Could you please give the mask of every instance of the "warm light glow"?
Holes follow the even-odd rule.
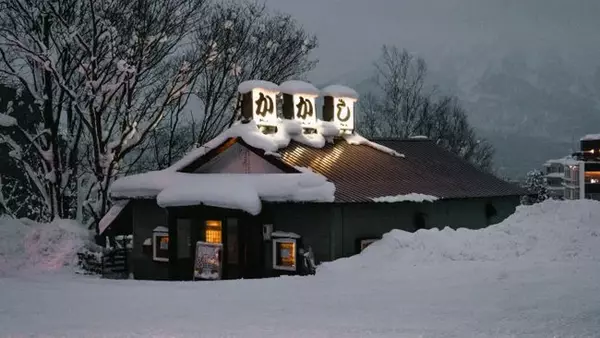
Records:
[[[277,92],[269,91],[264,89],[256,88],[252,90],[252,106],[253,120],[260,126],[277,126]]]
[[[209,220],[205,222],[206,229],[205,230],[205,241],[209,243],[222,243],[222,225],[221,221],[213,220]]]
[[[317,121],[317,110],[315,100],[316,96],[301,94],[294,94],[293,97],[293,108],[294,114],[293,118],[297,121],[304,127],[314,127]]]
[[[284,243],[280,243],[280,247],[279,247],[281,258],[281,264],[282,266],[293,267],[296,265],[295,259],[295,243],[291,242],[282,242]]]
[[[333,120],[334,124],[342,131],[354,129],[355,111],[355,106],[356,100],[351,98],[339,97],[335,97],[333,101],[334,105],[334,109]]]
[[[169,237],[161,237],[160,239],[160,243],[159,248],[162,250],[168,250]]]

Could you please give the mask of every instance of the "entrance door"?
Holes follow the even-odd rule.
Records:
[[[263,245],[262,224],[249,217],[244,225],[242,230],[244,241],[244,273],[243,271],[244,278],[259,278],[263,276],[263,264],[264,258]]]

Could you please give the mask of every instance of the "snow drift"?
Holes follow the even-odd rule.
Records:
[[[531,206],[520,206],[514,214],[499,224],[479,230],[458,229],[454,230],[447,227],[442,230],[435,229],[418,231],[413,233],[398,230],[394,230],[384,235],[382,240],[375,242],[359,255],[324,264],[320,267],[319,272],[334,271],[355,271],[372,268],[380,271],[384,271],[408,265],[439,263],[458,261],[477,261],[481,262],[518,260],[530,262],[575,261],[591,261],[600,262],[600,202],[587,200],[573,201],[557,201],[550,200]]]
[[[82,225],[70,220],[57,220],[51,223],[39,223],[24,219],[18,220],[0,216],[0,276],[25,272],[53,272],[68,269],[75,269],[77,265],[77,254],[89,244],[90,234]]]

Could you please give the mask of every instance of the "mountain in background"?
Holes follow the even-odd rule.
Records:
[[[571,66],[557,53],[545,50],[542,56],[515,51],[502,55],[483,55],[487,49],[480,47],[471,53],[444,59],[436,64],[428,62],[430,66],[428,80],[430,85],[435,85],[440,93],[458,95],[469,113],[470,120],[481,136],[489,140],[496,148],[495,165],[497,173],[502,176],[516,179],[524,176],[531,169],[540,168],[547,159],[565,156],[578,149],[579,138],[586,134],[600,132],[600,66],[585,73]],[[373,67],[369,66],[360,71],[346,74],[334,81],[350,84],[362,93],[376,90],[371,80]]]

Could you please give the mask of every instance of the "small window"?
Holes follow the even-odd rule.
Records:
[[[168,233],[162,232],[154,232],[153,235],[153,260],[161,262],[169,262],[169,238]]]
[[[208,243],[213,243],[218,244],[222,243],[222,222],[217,220],[207,220],[205,223],[205,241]]]
[[[278,270],[296,271],[296,240],[290,238],[280,239],[273,239],[273,269]]]

